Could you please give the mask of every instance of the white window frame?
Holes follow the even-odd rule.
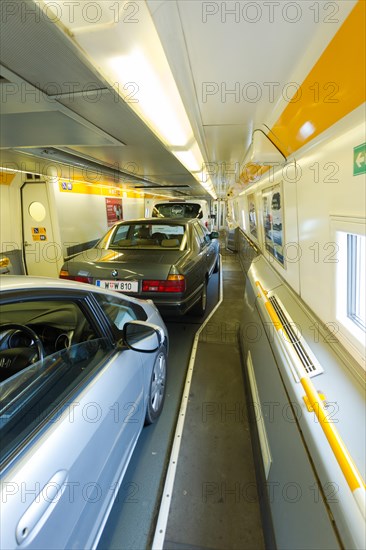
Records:
[[[339,327],[337,335],[344,346],[355,358],[362,367],[366,370],[366,362],[365,358],[366,348],[366,333],[348,315],[348,240],[348,234],[366,236],[366,223],[364,218],[356,217],[331,216],[331,233],[338,250],[335,266],[333,310],[335,318]]]

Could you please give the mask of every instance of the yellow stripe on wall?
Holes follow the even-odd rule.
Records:
[[[71,193],[90,195],[96,195],[112,197],[129,198],[142,198],[142,194],[135,192],[127,191],[117,187],[105,185],[96,185],[78,182],[59,180],[59,191],[65,193]]]
[[[4,172],[0,170],[0,185],[10,185],[13,180],[14,179],[16,174],[15,174]]]
[[[360,0],[354,8],[302,84],[299,94],[299,100],[294,95],[294,102],[290,102],[278,120],[273,126],[272,131],[282,144],[287,147],[286,156],[294,152],[328,128],[363,103],[366,98],[365,88],[366,46],[365,42],[366,4],[365,0]]]
[[[366,0],[359,0],[332,40],[322,54],[271,130],[271,138],[284,154],[288,156],[313,139],[363,103],[366,98],[365,72],[366,62]],[[248,170],[246,164],[240,178],[243,183],[248,184],[259,179],[262,174],[257,170],[256,175],[253,180],[253,170]],[[265,166],[263,173],[269,169]]]

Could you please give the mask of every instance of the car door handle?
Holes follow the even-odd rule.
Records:
[[[65,482],[68,476],[68,470],[58,470],[46,484],[23,515],[19,521],[16,528],[16,540],[19,545],[30,535],[39,522],[45,521],[63,493],[66,486]]]

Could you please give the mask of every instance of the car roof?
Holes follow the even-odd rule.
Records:
[[[207,200],[195,199],[168,199],[166,200],[160,200],[153,202],[153,206],[161,204],[188,204],[198,204],[203,205],[208,204]]]
[[[198,220],[195,218],[182,218],[156,217],[151,218],[142,218],[130,220],[125,220],[117,223],[116,225],[123,225],[138,224],[142,223],[146,225],[154,224],[159,225],[163,223],[171,225],[178,225],[191,224],[196,222]]]
[[[89,284],[68,280],[48,277],[21,275],[0,275],[0,291],[36,289],[63,289],[67,288],[72,289],[87,290],[91,291],[91,285]],[[99,290],[96,286],[93,290]]]

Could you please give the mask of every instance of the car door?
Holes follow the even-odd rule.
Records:
[[[1,476],[1,548],[16,548],[86,548],[91,547],[99,535],[109,509],[118,489],[118,484],[127,464],[144,421],[142,364],[140,354],[127,349],[117,350],[97,326],[104,323],[101,313],[93,308],[94,324],[87,340],[70,346],[68,350],[53,354],[44,360],[41,367],[32,365],[33,373],[29,378],[27,387],[32,386],[34,395],[30,395],[30,390],[6,406],[1,418],[1,431],[10,425],[6,433],[7,453],[3,462]],[[77,299],[77,306],[87,319],[90,299]],[[9,396],[10,387],[15,381],[10,379],[5,384]],[[29,407],[30,400],[37,396],[37,390],[39,395],[33,406]],[[17,376],[27,376],[26,369]],[[58,308],[63,309],[61,301]]]
[[[202,233],[198,229],[199,222],[194,222],[192,225],[193,246],[195,250],[194,257],[195,255],[195,273],[197,284],[200,284],[205,278],[207,268],[206,251],[205,252],[206,245]]]
[[[201,249],[203,254],[207,273],[211,274],[214,268],[216,261],[216,250],[214,245],[212,241],[209,236],[208,231],[199,223],[196,224],[196,229],[199,235],[201,245]]]

